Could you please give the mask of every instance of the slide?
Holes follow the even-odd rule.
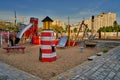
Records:
[[[57,47],[65,47],[68,39],[68,36],[62,36],[60,39],[59,43],[58,43]]]
[[[34,24],[31,23],[27,25],[26,24],[25,28],[20,31],[17,35],[15,40],[15,44],[19,44],[18,43],[23,35],[25,31],[26,31]]]

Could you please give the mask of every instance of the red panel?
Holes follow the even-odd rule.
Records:
[[[30,23],[33,23],[35,25],[31,26],[32,27],[25,32],[25,36],[28,37],[29,37],[31,33],[32,35],[36,34],[38,31],[38,19],[36,18],[30,18]]]
[[[57,40],[54,40],[55,45],[58,45],[59,41],[60,40],[55,39]]]
[[[37,45],[40,44],[40,37],[38,36],[32,36],[32,43]]]
[[[41,39],[41,45],[53,45],[54,43],[54,41],[42,41]]]
[[[42,36],[50,37],[53,36],[53,33],[47,32],[42,32],[41,35]]]
[[[51,57],[51,61],[56,61],[57,57],[56,59],[56,56],[52,58]]]
[[[50,58],[42,58],[41,61],[44,62],[49,62],[56,61],[57,58],[55,57],[57,56]]]
[[[50,49],[42,49],[42,53],[50,53],[51,55],[52,51],[51,49]]]

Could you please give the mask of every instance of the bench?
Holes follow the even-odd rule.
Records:
[[[8,54],[10,50],[22,50],[23,54],[24,53],[24,49],[27,47],[23,46],[12,46],[10,47],[4,47],[3,49],[7,50],[7,52]]]

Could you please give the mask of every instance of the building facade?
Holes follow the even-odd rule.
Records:
[[[65,23],[57,19],[55,20],[53,20],[52,25],[60,26],[64,28],[65,28],[66,24],[65,26]]]
[[[109,26],[113,26],[114,21],[116,21],[116,14],[111,12],[107,13],[102,13],[97,16],[97,18],[96,16],[92,22],[91,16],[90,19],[86,20],[85,19],[85,24],[87,24],[89,29],[94,29],[94,31],[97,31],[99,28],[105,26],[103,27]]]

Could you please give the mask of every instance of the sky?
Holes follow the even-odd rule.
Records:
[[[76,24],[84,19],[89,19],[92,15],[96,16],[101,13],[104,13],[113,12],[117,14],[117,19],[118,25],[120,22],[120,4],[119,6],[120,0],[1,0],[0,3],[0,20],[6,20],[12,22],[14,21],[14,11],[16,11],[17,18],[17,22],[22,21],[22,16],[26,17],[25,18],[25,24],[28,24],[29,22],[30,17],[35,17],[39,19],[39,26],[43,25],[41,21],[47,16],[49,16],[52,20],[59,19],[60,21],[64,21],[67,25],[68,23],[68,15],[70,19],[70,24]]]

